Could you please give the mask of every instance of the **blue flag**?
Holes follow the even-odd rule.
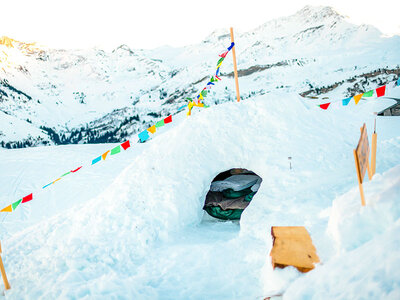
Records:
[[[140,133],[139,134],[138,136],[140,140],[142,143],[148,139],[149,139],[150,136],[149,135],[147,130],[144,131]]]
[[[101,161],[102,157],[100,156],[92,160],[92,165],[100,161]]]
[[[352,98],[353,97],[348,97],[350,98],[343,99],[342,102],[343,106],[347,106],[350,101]]]

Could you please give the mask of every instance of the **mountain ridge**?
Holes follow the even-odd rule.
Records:
[[[10,117],[6,120],[1,118],[1,122],[11,122],[9,118],[25,122],[27,127],[25,137],[1,129],[0,141],[9,148],[23,144],[24,140],[35,140],[33,125],[45,135],[34,145],[54,144],[66,137],[62,143],[115,142],[136,133],[157,120],[156,116],[162,117],[176,112],[185,102],[185,97],[193,97],[205,84],[207,79],[215,70],[216,57],[230,42],[228,31],[217,30],[211,33],[202,43],[179,48],[163,47],[150,50],[132,49],[127,45],[123,44],[109,52],[97,48],[73,50],[55,49],[19,42],[9,38],[2,38],[0,45],[0,109]],[[256,94],[283,90],[290,93],[302,93],[343,81],[347,83],[337,89],[329,90],[328,98],[348,95],[347,89],[356,90],[348,79],[378,70],[399,70],[400,37],[385,38],[374,26],[351,24],[331,7],[306,6],[295,14],[266,22],[252,31],[235,34],[242,98],[250,98]],[[233,100],[232,61],[227,59],[221,69],[221,74],[227,78],[216,85],[206,100],[211,105]],[[379,74],[381,82],[393,80],[397,72]],[[95,136],[88,134],[87,126],[98,128]],[[25,45],[32,45],[36,50],[28,51]],[[49,135],[49,127],[54,134]]]

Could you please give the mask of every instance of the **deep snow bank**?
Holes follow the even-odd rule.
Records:
[[[328,234],[332,235],[337,244],[338,254],[323,265],[293,283],[285,294],[285,299],[400,299],[400,254],[398,250],[400,243],[400,165],[383,174],[376,174],[371,182],[364,183],[367,206],[361,208],[358,186],[338,198],[333,203],[328,230]]]
[[[204,197],[212,180],[218,173],[233,168],[247,168],[262,177],[263,183],[240,221],[240,235],[222,251],[230,262],[241,266],[234,273],[216,273],[211,264],[202,274],[207,280],[203,280],[196,296],[207,298],[208,285],[217,282],[223,284],[230,281],[232,288],[223,291],[234,298],[243,295],[262,296],[262,267],[269,268],[268,254],[271,246],[270,225],[305,225],[310,232],[322,261],[327,260],[332,254],[332,246],[325,236],[328,212],[332,199],[353,187],[356,183],[352,150],[357,142],[361,125],[365,121],[372,125],[373,112],[381,104],[372,101],[356,107],[350,106],[339,111],[322,111],[316,107],[307,108],[298,97],[286,94],[261,96],[253,101],[226,104],[199,111],[170,130],[143,145],[142,154],[133,159],[131,163],[102,195],[91,200],[83,199],[81,205],[27,229],[6,242],[10,281],[16,282],[9,294],[10,298],[28,297],[33,299],[67,297],[74,298],[108,296],[147,299],[162,298],[162,291],[152,279],[155,273],[154,268],[161,268],[164,281],[175,277],[177,269],[169,269],[171,261],[161,263],[162,258],[155,255],[158,246],[169,242],[187,228],[198,225],[202,221]],[[168,286],[172,299],[186,299],[192,295],[190,290],[181,290],[182,285],[190,285],[197,280],[197,271],[192,276]],[[390,154],[400,144],[396,142],[383,149],[382,154]],[[386,161],[388,166],[400,159],[392,154]],[[241,258],[252,265],[252,270],[244,269]],[[289,170],[288,156],[292,157],[293,170]],[[237,282],[248,282],[237,290]],[[210,254],[204,253],[199,259],[210,258]],[[154,266],[154,260],[160,261],[160,265]],[[192,267],[202,268],[201,264]]]

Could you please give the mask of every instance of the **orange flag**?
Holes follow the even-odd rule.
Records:
[[[0,212],[12,212],[12,206],[10,205],[6,207],[1,210]]]
[[[62,178],[59,178],[54,181],[53,180],[53,184],[61,179]]]
[[[363,94],[364,93],[360,94],[359,94],[355,96],[354,95],[355,104],[357,105],[361,98],[362,98]]]
[[[108,151],[103,154],[102,155],[102,159],[105,160],[107,156],[110,151],[109,149]]]
[[[153,126],[151,126],[150,128],[146,129],[153,134],[156,132],[156,128],[154,124]]]

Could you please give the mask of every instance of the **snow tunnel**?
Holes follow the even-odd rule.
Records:
[[[243,211],[247,208],[259,188],[262,181],[262,178],[253,172],[249,170],[241,168],[233,168],[217,175],[212,181],[210,185],[210,189],[206,195],[205,203],[203,209],[212,217],[223,220],[239,220]]]

